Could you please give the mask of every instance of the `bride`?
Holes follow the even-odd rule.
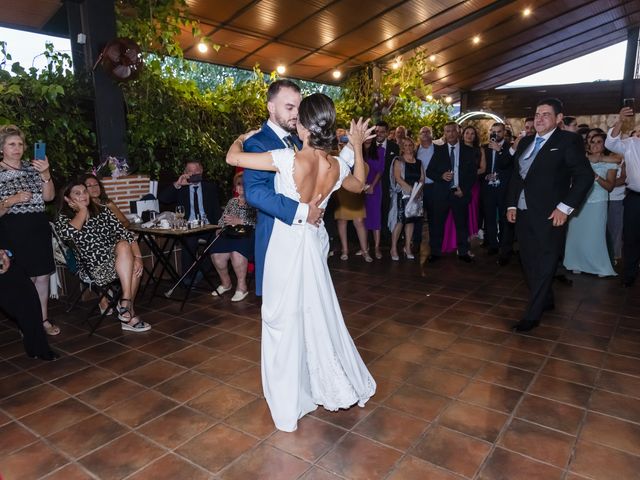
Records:
[[[263,284],[262,327],[262,381],[264,394],[276,426],[280,431],[296,431],[298,419],[322,405],[325,409],[333,411],[357,404],[362,407],[375,392],[376,384],[361,358],[346,328],[326,262],[329,246],[329,238],[323,225],[290,226],[276,219],[267,250]],[[261,153],[243,153],[242,144],[252,133],[240,136],[232,145],[227,154],[227,164],[258,170],[275,171],[275,191],[304,204],[321,197],[320,208],[325,208],[331,194],[341,186],[351,192],[362,192],[366,174],[361,146],[367,138],[373,137],[367,121],[352,121],[348,138],[356,156],[353,176],[345,163],[329,154],[335,143],[335,108],[331,99],[323,94],[312,94],[302,100],[299,108],[297,130],[303,145],[302,150],[284,149]]]

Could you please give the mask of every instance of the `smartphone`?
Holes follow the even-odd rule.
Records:
[[[635,98],[625,98],[623,101],[623,106],[626,107],[630,108],[635,111],[634,105],[635,101]]]
[[[493,132],[491,132],[489,137],[491,142],[492,140],[494,143],[497,139],[497,133]]]
[[[45,160],[46,150],[46,142],[45,144],[42,140],[38,141],[34,144],[34,159],[37,160]]]
[[[192,184],[199,183],[202,181],[202,174],[194,174],[190,176],[188,180],[188,183]]]
[[[339,137],[339,139],[338,139],[340,143],[345,143],[345,144],[349,142],[349,140],[348,136],[344,135],[344,136]]]

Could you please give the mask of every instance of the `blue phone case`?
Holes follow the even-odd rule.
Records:
[[[42,142],[36,142],[34,145],[34,159],[39,160],[45,160],[46,150],[46,143]]]

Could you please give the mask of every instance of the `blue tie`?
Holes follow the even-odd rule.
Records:
[[[451,145],[453,146],[450,146],[450,154],[451,170],[454,175],[450,183],[450,187],[451,189],[455,188],[455,155],[454,150],[455,152],[455,146]]]
[[[527,176],[529,170],[537,154],[540,150],[545,139],[542,137],[536,137],[534,147],[531,153],[525,158],[521,158],[519,162],[519,168],[520,174],[523,179]],[[524,191],[524,188],[520,194],[517,207],[522,210],[526,210],[527,208]]]
[[[535,157],[541,148],[541,144],[546,140],[542,137],[538,137],[535,139],[535,143],[534,148],[530,155],[526,158],[531,158],[531,159],[535,158]]]

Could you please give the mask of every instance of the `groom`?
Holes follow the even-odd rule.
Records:
[[[262,283],[265,257],[275,218],[279,219],[287,224],[304,226],[306,222],[316,225],[320,222],[324,210],[319,208],[320,199],[310,204],[299,203],[281,194],[276,194],[274,186],[275,173],[246,169],[244,175],[244,186],[246,199],[248,203],[258,209],[258,213],[255,240],[256,296],[262,295]],[[252,136],[244,143],[243,148],[245,152],[263,152],[290,147],[297,150],[303,147],[297,135],[296,129],[298,110],[301,100],[300,88],[292,81],[284,79],[271,83],[267,92],[267,103],[269,118],[263,125],[261,131]]]

